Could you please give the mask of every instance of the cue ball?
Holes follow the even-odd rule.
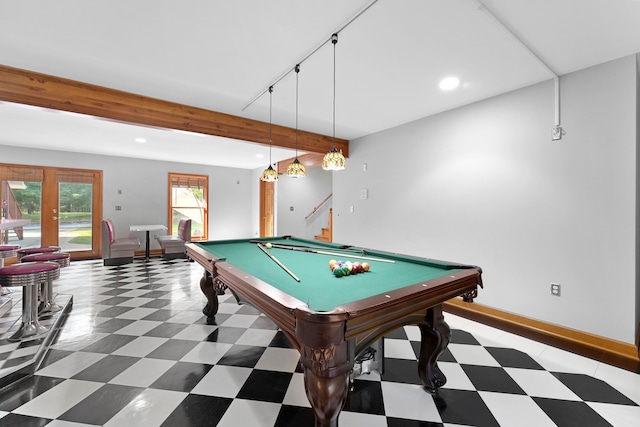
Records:
[[[268,249],[272,248],[272,244],[270,243],[266,243],[266,248],[270,248]]]

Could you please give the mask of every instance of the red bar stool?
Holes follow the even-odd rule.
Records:
[[[26,248],[21,249],[17,250],[17,256],[19,262],[23,256],[35,254],[52,253],[59,252],[62,248],[55,246],[47,246],[49,247]]]
[[[7,267],[0,268],[0,285],[5,286],[23,286],[22,309],[22,323],[20,329],[9,338],[9,341],[19,341],[23,339],[36,337],[46,332],[49,330],[38,322],[37,311],[37,286],[44,282],[52,281],[59,278],[60,271],[60,267],[57,263],[47,262],[32,262],[28,263],[15,264]]]
[[[0,248],[0,268],[4,268],[4,259],[7,258],[17,257],[17,250],[21,248],[19,245],[2,245]],[[1,286],[0,287],[0,296],[9,295],[11,292],[7,289]]]
[[[41,283],[40,288],[40,302],[38,306],[38,314],[40,315],[51,312],[51,313],[59,311],[63,308],[56,304],[53,297],[53,281],[49,281]],[[53,262],[58,264],[61,269],[70,265],[70,254],[68,253],[58,252],[60,253],[44,253],[28,255],[23,256],[20,261],[23,262]]]

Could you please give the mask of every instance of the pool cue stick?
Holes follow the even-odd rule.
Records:
[[[269,242],[261,240],[250,240],[250,243],[260,243],[264,244],[267,243],[271,243],[274,247],[279,246],[283,248],[287,247],[298,248],[305,248],[310,249],[323,250],[327,248],[323,246],[317,246],[301,245],[278,243]],[[333,250],[336,250],[348,252],[355,252],[364,255],[364,249],[358,248],[351,246],[344,245],[341,247],[330,248]]]
[[[276,248],[313,253],[328,255],[343,257],[347,257],[360,259],[381,262],[391,263],[395,263],[395,260],[390,260],[359,255],[352,254],[338,253],[307,248],[295,246],[291,246],[274,243],[272,243],[272,247]]]
[[[365,256],[349,254],[343,254],[325,251],[315,250],[309,250],[309,252],[311,252],[321,254],[337,256],[342,256],[360,259],[379,262],[394,263],[396,262],[394,260],[390,260]]]
[[[277,264],[283,269],[293,278],[298,282],[300,282],[300,279],[283,264],[265,248],[264,248],[260,242],[256,245],[268,256]]]

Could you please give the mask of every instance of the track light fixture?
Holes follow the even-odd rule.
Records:
[[[306,171],[305,167],[298,159],[298,96],[299,84],[298,79],[300,68],[300,64],[295,65],[296,79],[296,97],[295,120],[295,128],[296,150],[296,155],[295,159],[287,168],[287,176],[295,178],[302,177],[306,177]]]
[[[278,174],[276,170],[272,166],[271,158],[272,144],[272,100],[273,86],[270,86],[268,90],[270,95],[270,106],[269,111],[270,115],[269,118],[269,164],[268,168],[264,170],[262,175],[261,180],[267,182],[275,182],[278,178]]]
[[[346,166],[346,161],[341,150],[339,152],[335,146],[335,107],[336,77],[336,45],[338,41],[338,34],[334,33],[331,38],[334,49],[333,55],[334,59],[333,64],[333,135],[332,133],[333,141],[333,147],[324,157],[322,163],[322,168],[325,170],[343,170]]]

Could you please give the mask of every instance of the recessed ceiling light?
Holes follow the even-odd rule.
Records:
[[[447,77],[441,81],[439,85],[440,89],[445,90],[450,90],[454,89],[458,87],[460,83],[459,79],[455,77]]]
[[[148,141],[144,138],[138,137],[136,139],[135,137],[135,142],[142,144],[147,142]]]

